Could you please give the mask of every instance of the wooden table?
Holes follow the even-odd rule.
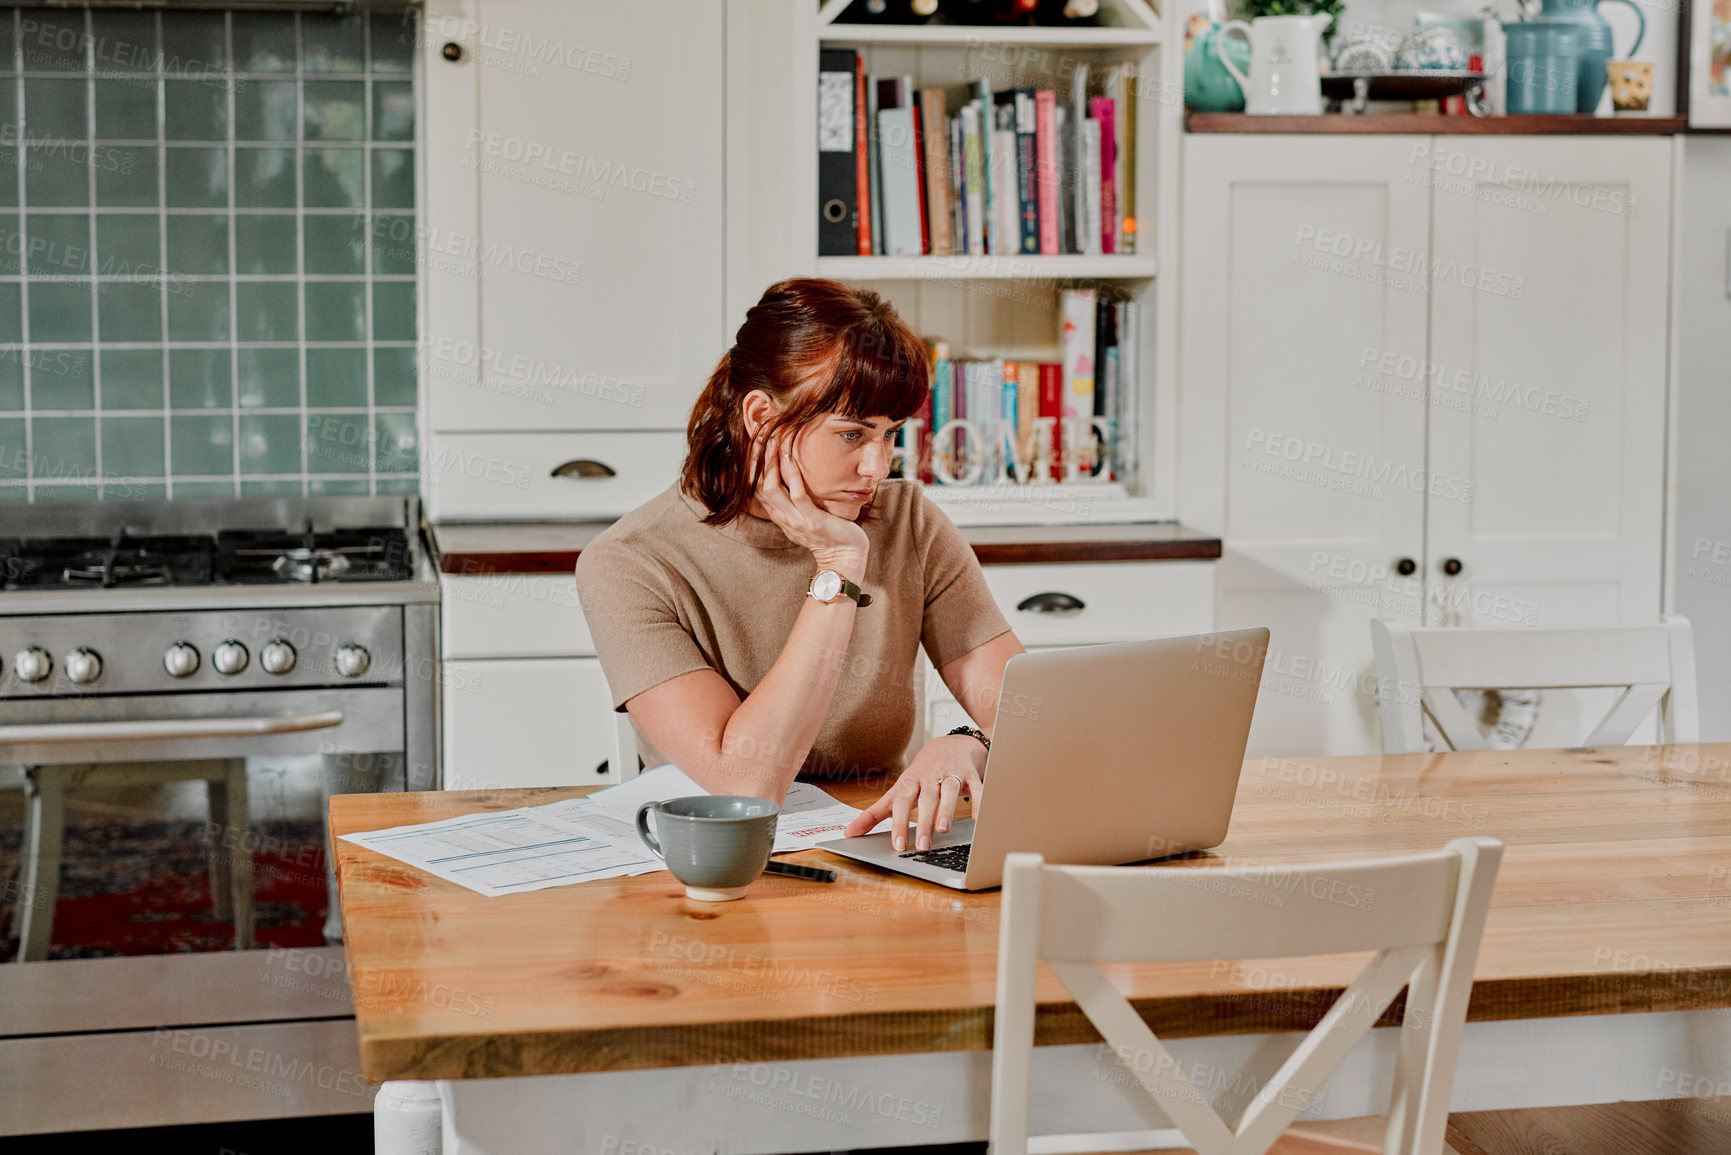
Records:
[[[441,1080],[448,1151],[613,1151],[625,1155],[697,1150],[788,1151],[984,1139],[997,947],[997,892],[962,895],[814,851],[795,856],[839,871],[833,886],[766,876],[737,904],[694,904],[665,873],[488,899],[345,842],[335,841],[363,1068],[369,1080]],[[1302,864],[1436,847],[1455,837],[1486,833],[1507,843],[1476,975],[1454,1100],[1456,1111],[1731,1094],[1731,745],[1247,761],[1228,840],[1215,851],[1163,869]],[[1112,972],[1155,1031],[1225,1096],[1247,1095],[1362,964],[1364,955],[1308,959],[1124,966]],[[1166,1124],[1098,1048],[1096,1035],[1048,973],[1039,992],[1035,1124],[1042,1130],[1158,1130]],[[331,799],[332,835],[569,797],[578,789],[359,795]],[[1314,1105],[1317,1117],[1351,1117],[1385,1110],[1394,1031],[1375,1031]],[[868,782],[833,792],[860,805],[881,787]]]

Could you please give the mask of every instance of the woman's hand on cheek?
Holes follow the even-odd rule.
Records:
[[[980,775],[984,760],[984,749],[974,738],[964,735],[947,735],[928,742],[886,792],[846,827],[843,837],[853,837],[867,833],[886,817],[890,817],[892,842],[897,851],[907,851],[909,814],[918,813],[912,848],[917,851],[930,850],[934,834],[943,834],[950,829],[959,797],[969,796],[977,813],[984,788]]]
[[[818,506],[808,493],[793,447],[794,433],[784,430],[770,436],[757,438],[765,468],[756,495],[772,519],[793,542],[811,551],[820,564],[842,569],[845,577],[861,579],[869,542],[863,529],[855,523],[836,516]],[[754,444],[754,461],[759,452]]]

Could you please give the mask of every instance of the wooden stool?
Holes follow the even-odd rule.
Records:
[[[135,764],[114,763],[25,766],[26,816],[22,854],[24,881],[18,962],[46,961],[59,888],[66,791],[79,786],[162,784],[190,779],[207,782],[209,820],[216,834],[210,845],[211,885],[216,917],[235,922],[234,949],[250,949],[254,944],[253,865],[247,842],[249,822],[246,764],[244,758]]]

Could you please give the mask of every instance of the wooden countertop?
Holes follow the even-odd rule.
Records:
[[[1436,114],[1389,113],[1339,113],[1314,116],[1280,116],[1227,113],[1186,112],[1186,130],[1193,133],[1297,133],[1487,135],[1673,135],[1688,130],[1687,117],[1630,116],[1605,118],[1586,115],[1513,115],[1497,117],[1448,116]]]
[[[998,893],[958,894],[813,850],[790,857],[836,869],[842,878],[828,885],[766,875],[743,901],[713,906],[689,901],[665,872],[488,899],[334,836],[583,794],[567,789],[335,796],[330,808],[364,1073],[369,1080],[507,1076],[859,1055],[989,1049],[996,970]],[[1454,837],[1489,834],[1507,843],[1468,1012],[1473,1021],[1731,1006],[1731,744],[1316,759],[1257,759],[1245,763],[1230,837],[1219,849],[1170,868],[1304,864],[1438,847]],[[1366,956],[1261,962],[1210,962],[1109,967],[1151,1027],[1166,1037],[1310,1028]],[[1049,973],[1041,972],[1038,1044],[1097,1042],[1097,1036]],[[859,805],[880,788],[871,782],[833,789]]]
[[[1221,541],[1173,522],[1142,523],[963,527],[962,531],[982,564],[1008,564],[1150,560],[1211,560],[1221,557]],[[452,523],[431,527],[442,570],[445,574],[473,576],[570,572],[583,548],[611,524],[610,520],[579,522]]]

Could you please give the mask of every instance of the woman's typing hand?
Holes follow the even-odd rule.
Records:
[[[931,849],[933,833],[941,834],[949,831],[960,796],[970,798],[974,814],[978,816],[983,790],[982,773],[986,759],[986,749],[975,737],[960,734],[938,737],[925,744],[886,792],[842,831],[846,838],[865,834],[886,817],[890,817],[892,841],[896,851]],[[918,812],[912,848],[907,845],[910,813]]]

